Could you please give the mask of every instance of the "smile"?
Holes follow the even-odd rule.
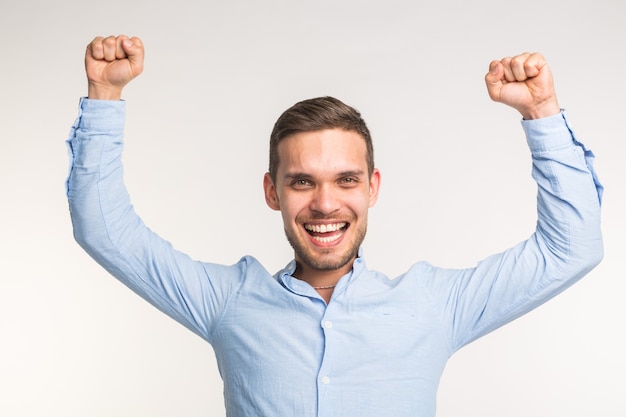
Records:
[[[347,228],[348,224],[347,222],[338,222],[340,223],[320,224],[305,224],[304,227],[311,236],[317,241],[321,243],[330,243],[335,241],[339,239]]]

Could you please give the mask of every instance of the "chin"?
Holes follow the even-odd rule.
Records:
[[[312,269],[320,271],[330,271],[342,269],[349,264],[351,265],[358,253],[358,246],[338,255],[332,254],[324,255],[314,254],[308,251],[294,247],[297,258],[301,263]]]

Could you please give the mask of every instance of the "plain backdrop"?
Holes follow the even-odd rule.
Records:
[[[465,416],[588,416],[621,417],[626,415],[624,216],[626,209],[624,152],[626,3],[621,0],[433,1],[393,0],[147,1],[0,0],[0,191],[0,416],[224,416],[222,386],[210,346],[130,292],[93,262],[73,241],[64,189],[68,160],[64,142],[77,113],[78,98],[86,93],[83,59],[85,46],[97,35],[123,34],[141,36],[147,49],[145,73],[127,88],[126,179],[136,210],[154,230],[196,259],[231,264],[247,253],[256,256],[272,272],[284,266],[293,256],[283,234],[280,215],[265,206],[261,184],[267,166],[268,136],[280,112],[303,98],[333,95],[360,109],[371,128],[383,181],[379,203],[371,210],[369,233],[363,247],[369,267],[396,276],[420,259],[448,267],[467,267],[528,237],[534,229],[536,189],[530,175],[530,158],[516,111],[489,100],[482,80],[490,60],[527,51],[542,51],[553,70],[561,106],[566,108],[578,136],[597,155],[596,168],[606,188],[603,213],[605,256],[603,263],[568,291],[529,314],[462,349],[449,361],[438,394],[439,417]]]

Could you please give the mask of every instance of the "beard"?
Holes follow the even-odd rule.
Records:
[[[315,251],[303,243],[301,239],[294,233],[285,228],[285,233],[288,241],[294,250],[297,259],[307,266],[318,271],[330,271],[339,269],[345,266],[356,258],[360,247],[366,235],[367,225],[365,224],[358,228],[352,241],[344,252],[338,254],[336,248],[328,249],[320,249]]]

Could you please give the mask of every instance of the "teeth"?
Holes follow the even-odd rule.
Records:
[[[326,233],[333,232],[345,227],[346,223],[342,222],[340,223],[329,224],[313,225],[309,224],[305,225],[306,230],[318,233]],[[319,238],[322,239],[331,239],[329,238]]]
[[[320,237],[318,236],[312,237],[316,240],[323,243],[329,243],[334,241],[340,238],[341,237],[340,233],[339,235],[335,235],[328,237]]]

